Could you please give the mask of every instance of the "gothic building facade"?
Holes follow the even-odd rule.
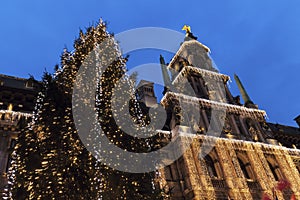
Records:
[[[234,77],[244,101],[242,105],[238,96],[234,98],[228,88],[227,82],[230,78],[226,75],[219,73],[209,55],[209,49],[194,38],[190,39],[188,36],[167,66],[161,56],[161,62],[166,86],[161,104],[165,107],[168,112],[167,124],[164,129],[171,132],[172,137],[180,137],[185,145],[191,145],[180,158],[160,171],[161,177],[161,186],[168,189],[171,199],[186,199],[190,200],[211,199],[262,199],[263,195],[267,195],[272,199],[288,199],[292,198],[300,199],[300,128],[292,127],[277,124],[267,123],[265,118],[266,112],[260,109],[250,99],[238,76]],[[277,187],[283,180],[291,185],[282,191]],[[167,70],[171,71],[171,79],[168,75]],[[299,123],[299,116],[295,120]],[[188,86],[192,88],[187,91]]]

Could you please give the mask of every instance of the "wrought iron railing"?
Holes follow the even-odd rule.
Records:
[[[228,188],[228,187],[225,180],[221,179],[212,179],[211,182],[212,180],[212,184],[215,189],[223,189],[221,190]]]
[[[247,184],[250,190],[254,191],[261,190],[261,188],[258,182],[256,181],[247,181]]]

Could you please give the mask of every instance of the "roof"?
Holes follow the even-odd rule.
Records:
[[[272,131],[273,135],[274,133],[274,138],[280,142],[283,145],[287,147],[294,147],[294,145],[298,148],[300,148],[300,129],[295,127],[288,126],[279,124],[268,123],[268,125]]]
[[[35,79],[30,78],[22,78],[0,74],[0,86],[11,88],[22,89],[28,90],[32,90],[35,88],[31,87],[27,87],[26,84],[28,81],[33,80]]]
[[[287,134],[291,136],[299,137],[300,140],[300,130],[299,128],[285,125],[278,124],[268,123],[269,127],[273,130],[272,131],[276,132],[280,132],[284,134]]]
[[[209,48],[198,41],[196,40],[189,40],[191,41],[186,41],[182,43],[182,44],[172,59],[169,64],[170,67],[180,55],[181,56],[182,51],[188,47],[188,46],[193,45],[197,45],[201,48],[203,48],[208,54],[210,51],[210,49]]]
[[[142,79],[138,84],[136,88],[139,88],[146,85],[152,85],[155,83],[150,81],[144,80]]]
[[[300,119],[300,115],[299,115],[293,120],[299,120]]]

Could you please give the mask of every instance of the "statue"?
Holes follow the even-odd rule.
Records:
[[[192,39],[197,40],[197,37],[193,35],[191,31],[191,27],[187,25],[184,25],[182,29],[183,30],[187,31],[186,32],[186,36],[185,41],[191,40]]]

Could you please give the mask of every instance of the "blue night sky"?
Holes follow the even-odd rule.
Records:
[[[193,34],[198,36],[198,40],[209,47],[212,51],[211,56],[217,65],[220,72],[229,75],[233,81],[229,86],[234,96],[239,94],[233,78],[234,73],[238,74],[253,101],[262,109],[266,110],[270,121],[295,126],[297,125],[293,120],[300,112],[299,74],[300,70],[300,1],[296,0],[285,1],[281,0],[226,0],[222,1],[218,0],[172,1],[165,0],[161,1],[131,0],[126,1],[100,0],[73,1],[67,0],[60,1],[54,0],[50,1],[32,0],[27,1],[15,0],[3,0],[0,7],[0,22],[1,26],[0,39],[0,73],[27,78],[29,73],[39,80],[45,69],[53,73],[53,66],[59,63],[59,58],[65,46],[71,51],[74,39],[78,36],[79,28],[83,29],[96,22],[101,17],[108,22],[108,28],[110,32],[117,33],[130,29],[149,26],[167,28],[180,31],[184,24],[191,25]],[[143,54],[133,54],[128,65],[140,64],[159,61],[159,54],[150,53],[147,57]]]

